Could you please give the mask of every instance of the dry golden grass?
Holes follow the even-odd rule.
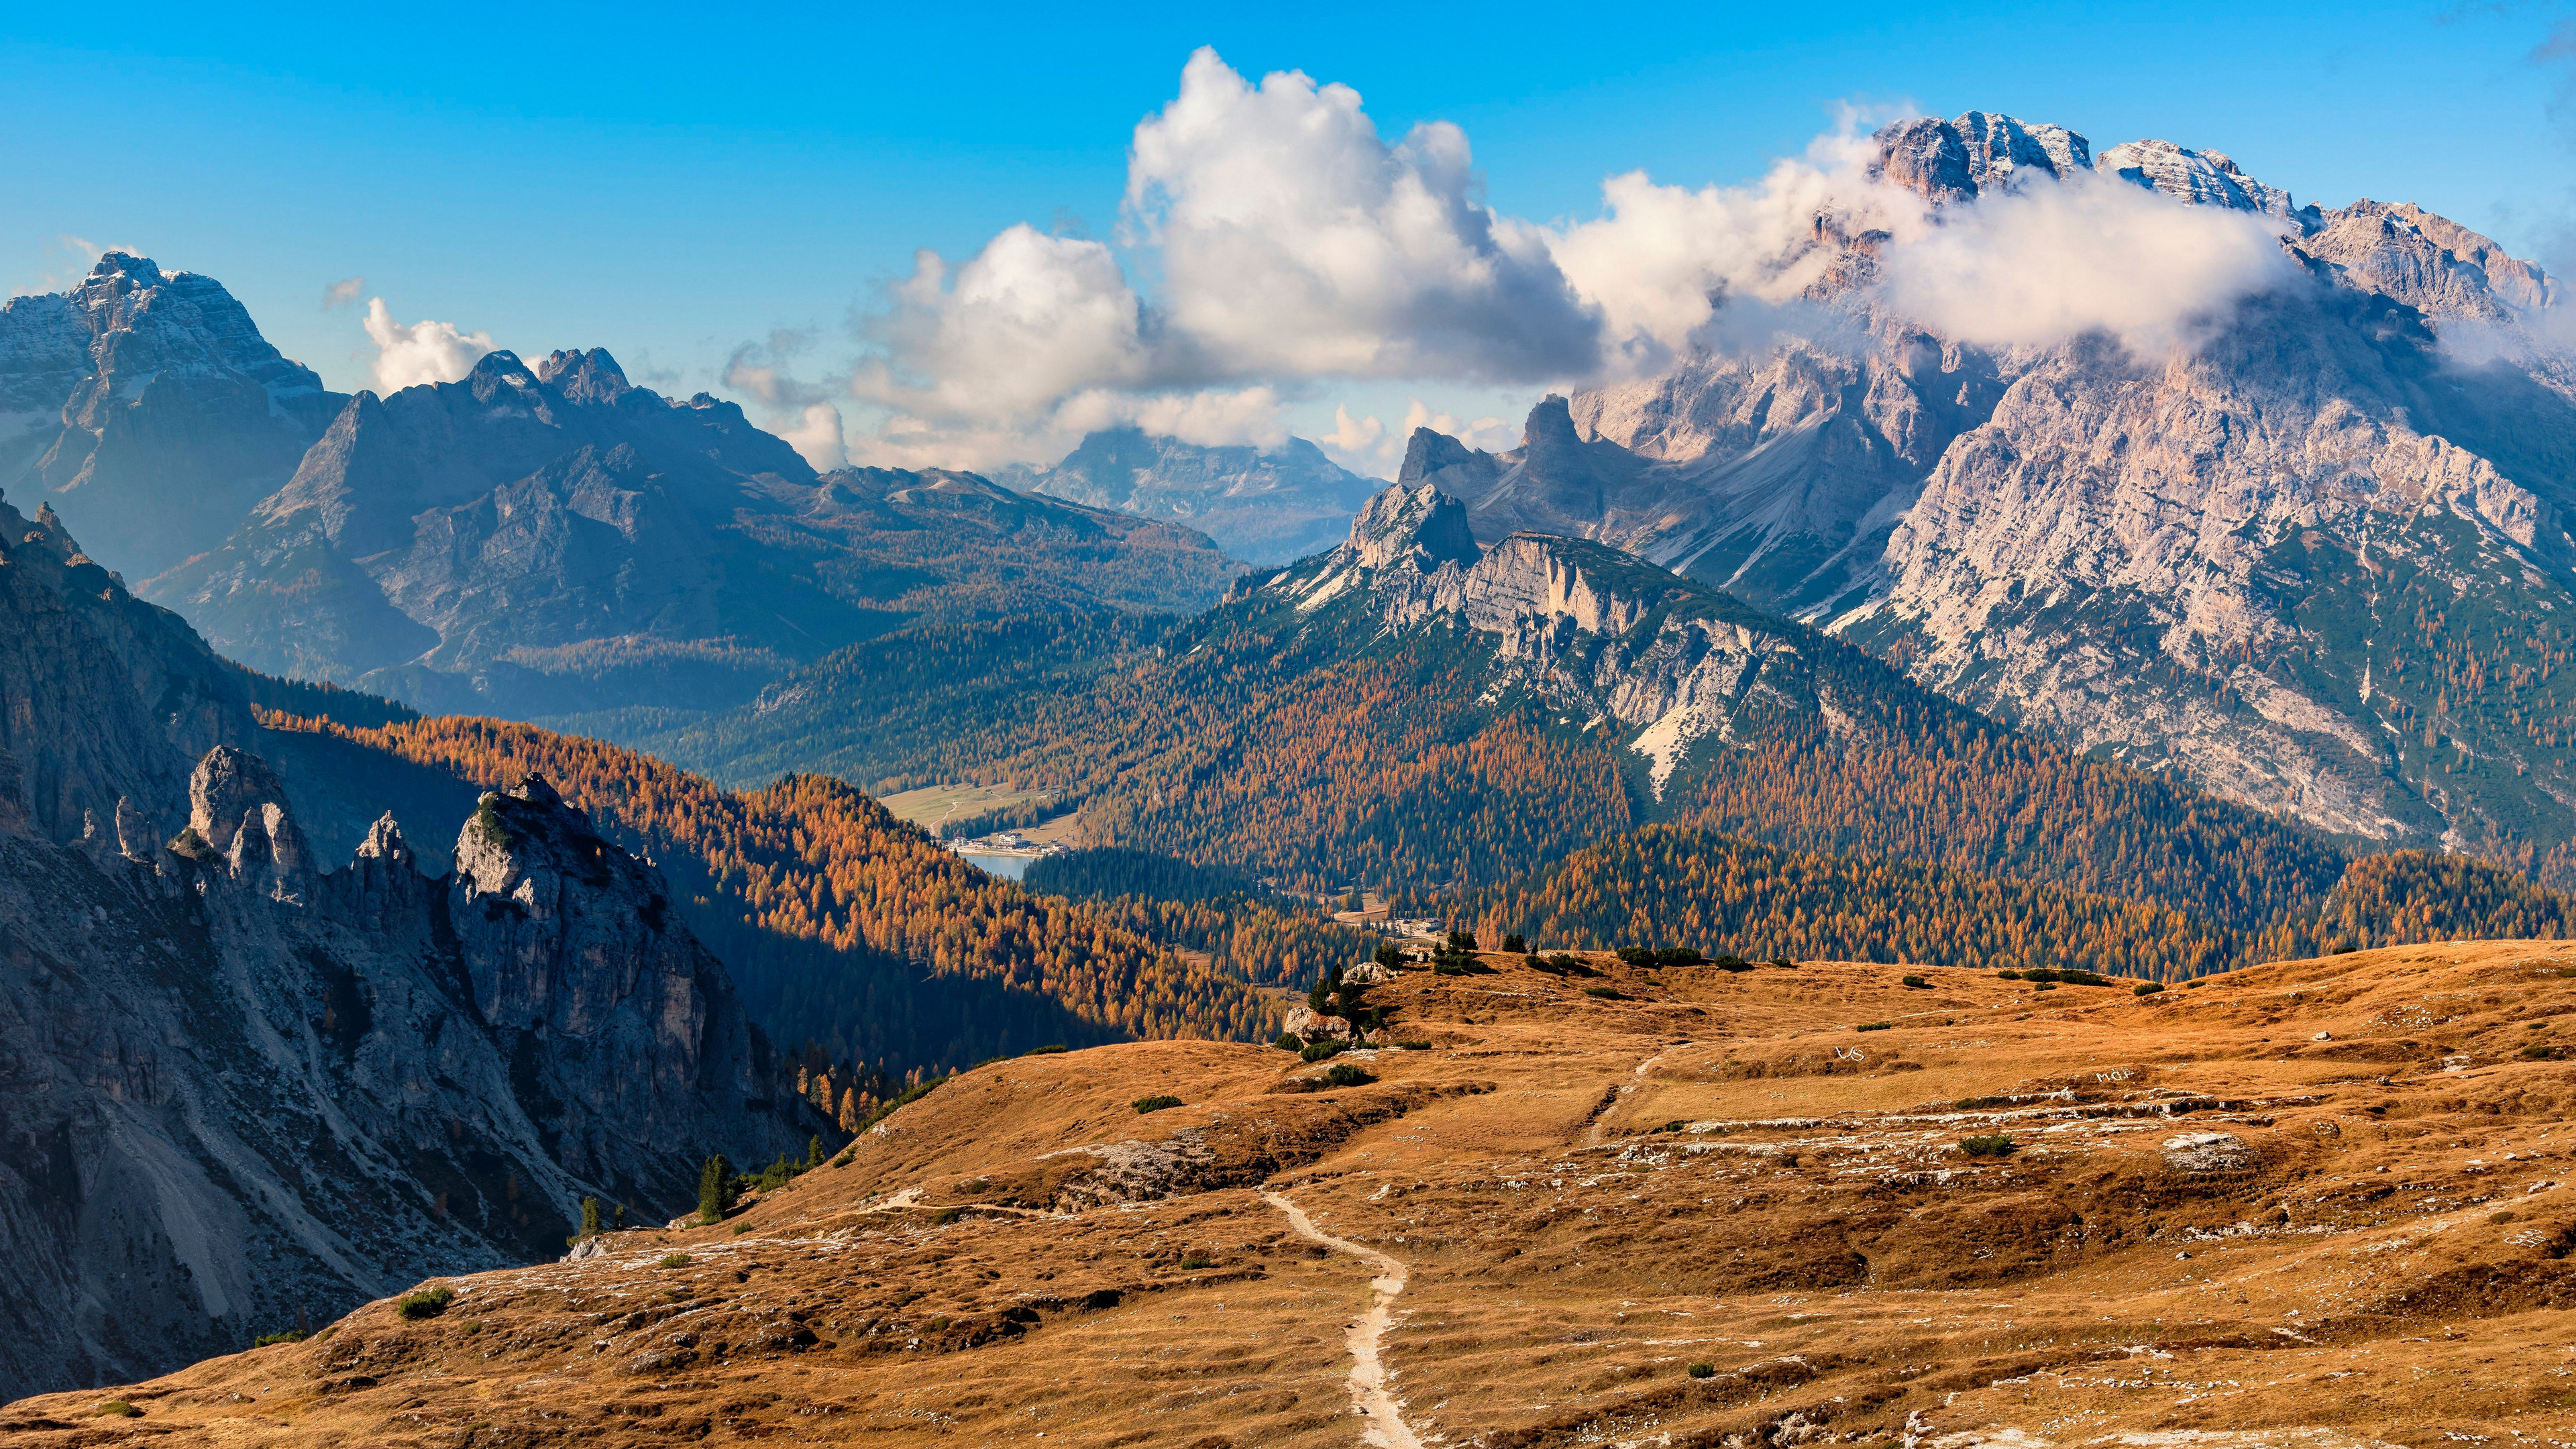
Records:
[[[418,1323],[371,1304],[312,1342],[244,1352],[131,1388],[23,1400],[0,1415],[9,1443],[468,1446],[736,1442],[1070,1446],[1700,1444],[2299,1445],[2576,1443],[2576,1162],[2576,1065],[2525,1048],[2576,1045],[2576,954],[2541,942],[2394,949],[2257,968],[2155,997],[2070,985],[2047,991],[1970,972],[1844,964],[1646,973],[1593,957],[1621,1002],[1490,955],[1490,976],[1409,974],[1376,994],[1429,1049],[1363,1055],[1374,1085],[1308,1090],[1323,1070],[1266,1047],[1156,1042],[988,1065],[905,1108],[850,1154],[716,1227],[618,1235],[606,1256],[453,1280],[454,1304]],[[1351,1383],[1355,1347],[1381,1355],[1394,1408],[1364,1413]],[[1299,1234],[1265,1189],[1298,1206],[1331,1246]],[[1999,1133],[2014,1150],[1972,1158],[1961,1140]],[[1186,1105],[1139,1116],[1129,1102],[1161,1093]],[[96,1416],[114,1398],[142,1417]]]

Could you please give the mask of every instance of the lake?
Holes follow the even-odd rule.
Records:
[[[1023,878],[1029,866],[1034,862],[1033,857],[959,852],[961,858],[992,875],[1016,881]]]

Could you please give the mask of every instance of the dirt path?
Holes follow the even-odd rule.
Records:
[[[1605,1093],[1603,1099],[1586,1120],[1582,1141],[1584,1145],[1599,1145],[1604,1135],[1603,1121],[1610,1109],[1620,1100],[1634,1093],[1645,1081],[1649,1072],[1663,1060],[1666,1051],[1659,1051],[1639,1062],[1632,1072],[1631,1080]],[[1687,1046],[1687,1041],[1676,1045]]]
[[[1296,1235],[1318,1244],[1362,1258],[1380,1269],[1371,1282],[1372,1300],[1367,1312],[1349,1329],[1347,1341],[1353,1362],[1347,1381],[1353,1404],[1367,1419],[1362,1442],[1380,1449],[1422,1449],[1421,1442],[1402,1419],[1400,1402],[1388,1388],[1380,1354],[1381,1339],[1391,1322],[1393,1302],[1407,1284],[1408,1270],[1402,1262],[1364,1246],[1320,1232],[1302,1210],[1282,1194],[1264,1190],[1263,1199],[1284,1213]]]

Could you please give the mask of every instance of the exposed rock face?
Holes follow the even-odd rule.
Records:
[[[285,481],[341,402],[310,370],[282,357],[260,334],[241,304],[210,277],[162,271],[149,260],[113,251],[69,294],[14,298],[0,312],[0,489],[46,494],[107,566],[137,579],[159,572],[229,533],[250,505]]]
[[[2264,184],[2245,174],[2224,152],[2192,150],[2166,141],[2152,139],[2120,144],[2105,151],[2095,164],[2099,171],[2163,193],[2183,202],[2273,214],[2306,228],[2314,225],[2315,208],[2296,209],[2289,191]]]
[[[88,559],[48,507],[32,521],[0,501],[0,686],[0,831],[143,857],[184,824],[190,767],[216,745],[246,743],[256,730],[240,685],[176,615],[131,598],[106,569]]]
[[[1293,437],[1277,448],[1196,445],[1130,428],[1094,432],[1054,467],[1004,469],[994,476],[1010,486],[1074,502],[1184,524],[1207,534],[1227,555],[1256,564],[1280,564],[1332,546],[1341,536],[1358,506],[1382,485],[1335,465],[1314,443]]]
[[[1484,637],[1505,669],[1496,687],[1525,686],[1614,727],[1646,761],[1657,794],[1702,739],[1734,739],[1738,718],[1750,704],[1786,704],[1798,713],[1836,715],[1835,687],[1806,667],[1795,628],[1618,550],[1578,540],[1515,533],[1480,551],[1453,543],[1463,521],[1458,504],[1428,485],[1409,490],[1400,483],[1369,501],[1344,547],[1279,574],[1262,586],[1308,611],[1334,606],[1366,610],[1395,632],[1452,621]]]
[[[1885,310],[1867,238],[1844,238],[1820,217],[1813,246],[1839,250],[1808,299],[1834,326],[1754,356],[1694,356],[1665,376],[1540,405],[1519,451],[1492,457],[1421,439],[1403,480],[1453,491],[1486,544],[1524,528],[1600,540],[1848,635],[1963,703],[2321,826],[2396,843],[2448,842],[2514,858],[2576,840],[2576,700],[2556,685],[2576,553],[2566,523],[2576,500],[2576,365],[2539,322],[2560,303],[2558,282],[2485,238],[2411,205],[2303,206],[2218,153],[2143,140],[2093,154],[2081,137],[1983,112],[1882,131],[1877,176],[1949,210],[2091,167],[2176,200],[2275,216],[2297,276],[2220,317],[2171,357],[2134,356],[2098,335],[2053,346],[1990,350],[1941,338]]]
[[[1881,153],[1871,175],[1940,202],[1964,201],[1993,191],[2008,190],[2034,174],[2057,178],[2092,166],[2089,143],[2081,136],[2057,125],[2032,125],[2012,117],[1972,111],[1950,121],[1925,116],[1897,123],[1879,133]]]
[[[377,822],[350,862],[326,873],[292,814],[286,781],[246,748],[260,735],[236,686],[175,616],[129,598],[53,524],[0,506],[0,783],[0,1138],[0,1396],[113,1380],[243,1346],[256,1334],[313,1322],[430,1276],[555,1256],[585,1194],[663,1215],[690,1199],[706,1151],[754,1162],[833,1132],[777,1071],[717,965],[673,918],[658,873],[613,849],[534,784],[496,805],[510,839],[474,844],[471,871],[431,880],[389,816]]]
[[[896,596],[1002,579],[1020,608],[1100,601],[1151,608],[1214,595],[1233,570],[1204,540],[1176,528],[1015,494],[972,475],[848,470],[819,478],[786,443],[750,425],[738,407],[703,394],[678,402],[632,385],[606,351],[556,352],[532,370],[507,351],[488,354],[465,380],[351,399],[287,480],[215,549],[143,584],[146,595],[183,611],[229,656],[268,671],[353,685],[427,707],[538,716],[627,704],[704,705],[741,703],[788,668],[908,620]],[[1023,549],[1025,557],[1000,560],[988,540]]]

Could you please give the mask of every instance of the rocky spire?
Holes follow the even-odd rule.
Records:
[[[316,874],[309,846],[288,811],[284,782],[259,758],[230,745],[218,745],[202,758],[189,779],[190,830],[227,863],[233,878],[277,900],[299,902],[307,898]]]

